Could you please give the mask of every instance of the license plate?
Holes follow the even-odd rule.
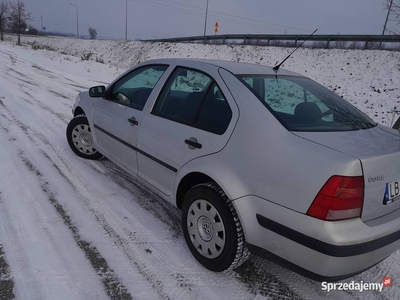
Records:
[[[389,204],[395,201],[400,200],[400,181],[395,181],[386,184],[385,196],[384,200],[384,204]]]

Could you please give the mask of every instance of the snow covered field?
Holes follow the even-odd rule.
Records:
[[[66,126],[71,117],[71,108],[76,94],[91,86],[108,83],[130,66],[149,58],[164,57],[184,57],[211,58],[272,64],[284,58],[291,49],[258,47],[185,45],[112,42],[108,41],[77,41],[72,39],[38,38],[34,48],[46,47],[57,51],[33,50],[31,44],[19,48],[11,43],[0,43],[0,299],[86,299],[334,299],[400,299],[400,252],[396,253],[377,266],[345,282],[381,282],[384,276],[391,276],[395,282],[381,293],[370,291],[363,292],[339,291],[327,293],[321,290],[321,285],[267,261],[253,256],[239,269],[218,274],[210,272],[200,266],[191,255],[185,244],[180,227],[179,211],[168,205],[133,181],[130,177],[107,160],[95,162],[83,160],[75,156],[69,148],[65,136]],[[284,67],[306,75],[333,89],[380,123],[390,123],[392,115],[387,112],[400,103],[400,52],[345,50],[319,50],[301,49],[286,62]],[[91,61],[82,61],[81,56],[92,52]],[[33,43],[34,39],[23,40]]]

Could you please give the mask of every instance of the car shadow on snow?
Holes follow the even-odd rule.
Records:
[[[140,206],[148,211],[160,220],[171,227],[174,237],[184,236],[181,227],[181,223],[180,210],[174,207],[158,196],[150,191],[135,180],[126,172],[121,169],[108,159],[104,158],[99,163],[102,165],[102,169],[107,177],[124,189],[135,195],[134,201],[140,205]],[[95,168],[96,171],[99,171]]]
[[[15,296],[13,292],[14,284],[14,282],[11,275],[10,268],[8,264],[5,259],[5,253],[4,253],[2,245],[0,245],[0,299],[8,300],[15,299]]]

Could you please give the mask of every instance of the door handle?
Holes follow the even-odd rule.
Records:
[[[185,142],[188,146],[190,150],[191,149],[193,150],[197,148],[197,149],[201,149],[202,148],[202,144],[198,143],[197,139],[193,137],[189,138],[191,139],[186,139]]]
[[[135,117],[130,117],[128,120],[128,121],[131,125],[132,126],[138,125],[138,122]]]

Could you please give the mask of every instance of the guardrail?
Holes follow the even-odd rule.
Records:
[[[248,34],[229,34],[225,35],[203,36],[182,37],[159,39],[145,40],[151,42],[169,42],[194,43],[217,44],[235,44],[250,45],[295,47],[306,39],[309,35],[270,35]],[[400,35],[312,35],[304,45],[304,47],[326,48],[346,48],[369,49],[376,49],[395,50],[400,51]]]

